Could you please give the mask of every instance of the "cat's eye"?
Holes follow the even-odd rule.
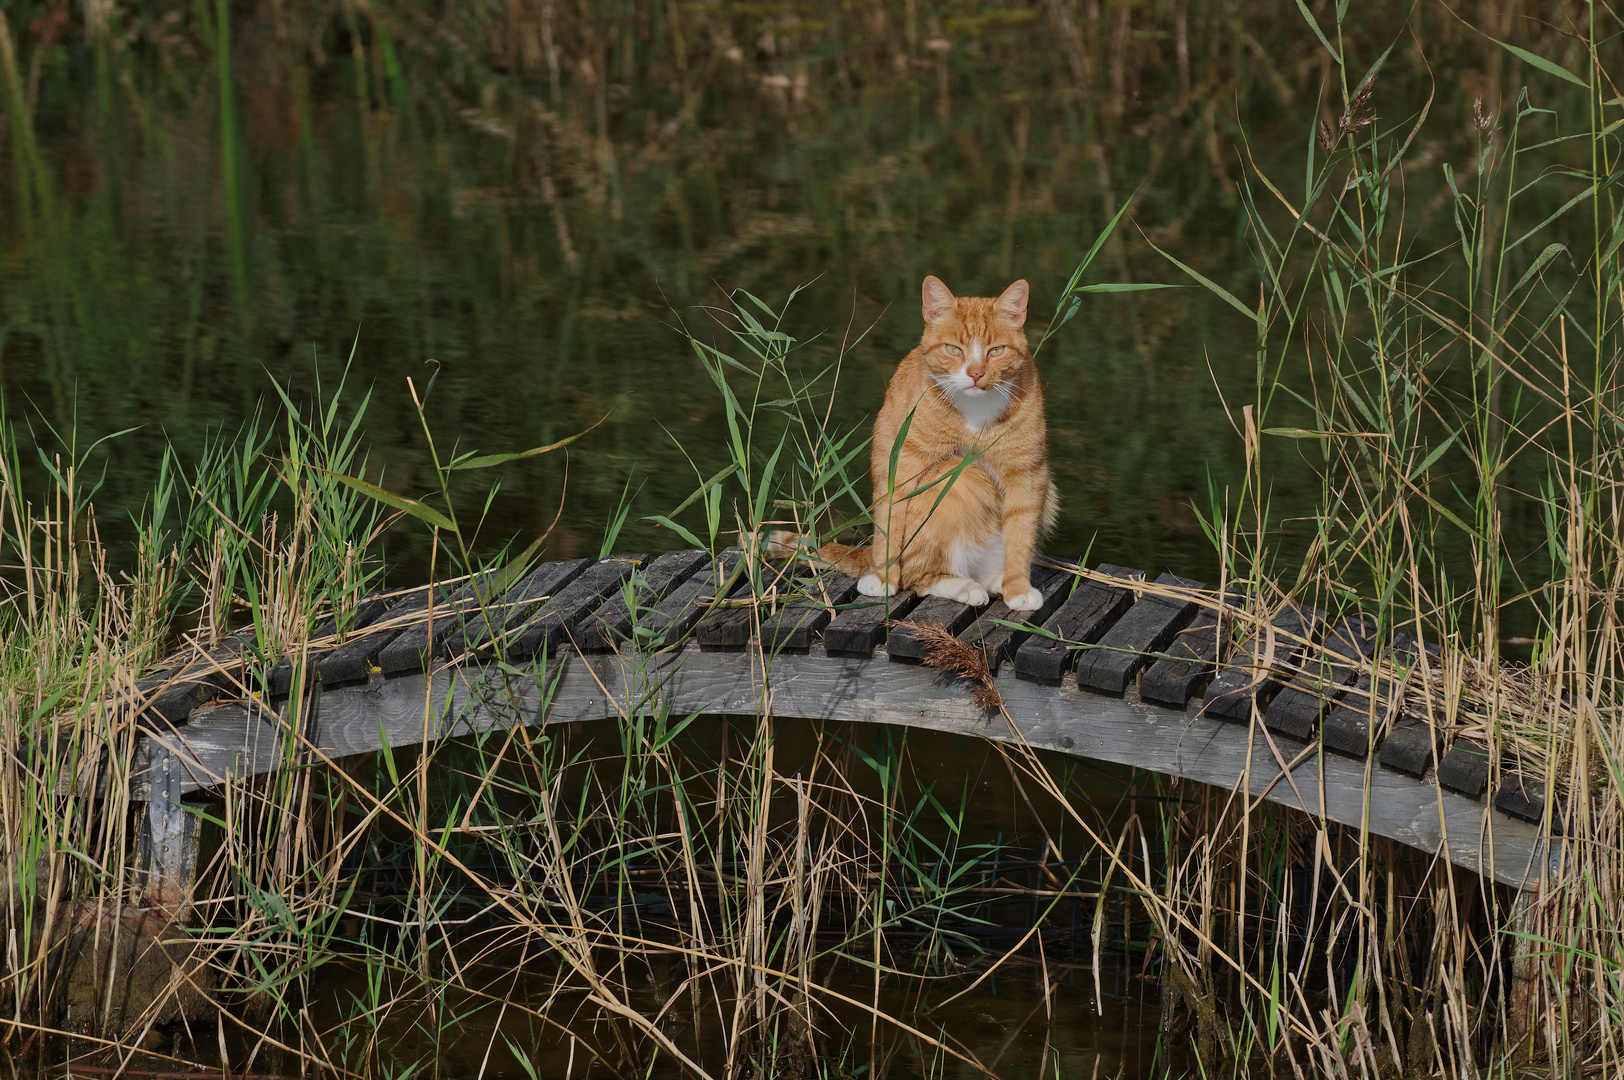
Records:
[[[955,345],[949,344],[945,344],[944,347],[949,354],[956,357],[962,355],[962,349]]]
[[[996,356],[1004,352],[1006,347],[1001,345],[993,347],[988,350],[988,356]]]

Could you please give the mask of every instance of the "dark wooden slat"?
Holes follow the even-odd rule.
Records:
[[[785,650],[805,651],[810,648],[817,636],[833,619],[831,606],[848,603],[856,594],[857,579],[837,571],[831,571],[805,584],[805,592],[819,601],[785,604],[778,612],[762,623],[761,634],[764,647],[775,652]],[[827,607],[821,600],[827,594]]]
[[[449,635],[460,628],[465,617],[477,612],[482,601],[486,600],[485,583],[478,579],[467,579],[453,589],[443,583],[425,591],[425,598],[433,593],[432,611],[426,603],[416,613],[419,617],[377,653],[377,664],[385,675],[425,670],[431,662],[444,656],[444,645]]]
[[[1471,798],[1481,798],[1486,791],[1490,772],[1489,750],[1462,739],[1456,739],[1438,765],[1437,780],[1442,787]]]
[[[1407,715],[1400,718],[1382,741],[1378,754],[1379,764],[1418,778],[1423,777],[1434,760],[1439,738],[1437,731],[1423,718]]]
[[[397,599],[386,613],[365,632],[318,658],[315,665],[318,679],[327,687],[366,680],[375,666],[379,652],[410,625],[411,621],[428,607],[428,589],[416,590]]]
[[[1358,677],[1377,644],[1377,625],[1355,615],[1344,619],[1328,634],[1324,644],[1302,663],[1301,669],[1268,705],[1264,720],[1270,730],[1304,742],[1314,740],[1325,712]]]
[[[1190,700],[1206,686],[1229,644],[1234,611],[1239,610],[1246,598],[1242,592],[1230,591],[1226,608],[1200,607],[1190,625],[1181,630],[1166,650],[1167,655],[1149,666],[1140,679],[1140,695],[1145,700],[1184,709]]]
[[[562,645],[570,643],[575,626],[602,602],[604,597],[619,590],[622,584],[647,561],[647,554],[613,556],[587,568],[556,593],[524,622],[505,631],[505,654],[510,659],[521,660],[545,651],[550,655]]]
[[[1034,563],[1031,572],[1032,585],[1044,597],[1040,608],[1032,612],[1015,612],[1001,599],[990,605],[960,637],[967,643],[982,647],[993,675],[997,673],[1003,661],[1013,656],[1021,644],[1059,607],[1076,576],[1070,572]],[[1024,630],[999,624],[1000,621],[1025,623]]]
[[[920,603],[921,598],[911,590],[903,590],[888,598],[858,596],[853,599],[854,606],[840,612],[824,630],[823,640],[825,650],[829,655],[867,659],[872,657],[875,648],[886,639],[888,621],[905,617]]]
[[[1093,580],[1082,580],[1075,590],[1043,624],[1044,634],[1032,634],[1015,652],[1015,671],[1019,678],[1058,686],[1077,658],[1080,646],[1094,644],[1133,604],[1132,590],[1126,586],[1116,587]],[[1140,571],[1102,562],[1094,572],[1112,577],[1135,580],[1143,577]]]
[[[1370,732],[1369,717],[1365,711],[1366,705],[1362,703],[1356,708],[1344,703],[1334,706],[1325,717],[1322,730],[1322,743],[1327,749],[1355,758],[1365,757],[1372,749],[1373,743]]]
[[[228,637],[207,656],[137,683],[136,718],[160,719],[170,724],[184,724],[193,710],[223,693],[243,677],[243,642],[235,637]]]
[[[1266,633],[1257,632],[1239,645],[1223,670],[1211,681],[1202,710],[1204,714],[1238,722],[1249,722],[1253,700],[1263,707],[1283,685],[1282,673],[1292,670],[1297,660],[1319,637],[1323,622],[1322,614],[1289,601],[1272,619],[1274,650],[1267,670],[1262,670],[1268,642]]]
[[[359,600],[344,632],[347,636],[376,622],[387,612],[394,597],[393,593],[382,592],[369,595]]]
[[[1321,737],[1322,743],[1329,750],[1363,760],[1371,751],[1373,743],[1380,743],[1379,734],[1389,715],[1398,707],[1397,699],[1405,672],[1414,659],[1415,651],[1413,640],[1401,635],[1383,653],[1376,666],[1378,675],[1373,684],[1372,673],[1365,671],[1324,718]],[[1378,738],[1372,739],[1370,725],[1371,703],[1374,696]]]
[[[650,611],[695,573],[709,558],[709,554],[701,549],[665,552],[633,577],[630,598],[624,588],[612,593],[601,607],[580,622],[575,633],[577,647],[584,651],[612,651],[633,635],[633,621]]]
[[[695,639],[701,649],[707,651],[740,651],[753,639],[758,617],[764,620],[772,615],[764,606],[759,612],[750,605],[718,606],[712,608],[697,624],[694,631]],[[761,566],[759,583],[764,595],[775,592],[782,595],[796,588],[790,578],[798,574],[810,573],[810,568],[802,561],[778,563],[765,563]],[[747,572],[726,599],[742,600],[751,596],[752,584]]]
[[[1493,801],[1495,808],[1514,818],[1533,823],[1540,823],[1543,819],[1545,809],[1546,793],[1543,782],[1536,778],[1525,776],[1515,771],[1508,771],[1503,777]]]
[[[685,638],[711,609],[700,601],[714,598],[720,588],[733,592],[748,588],[748,582],[742,575],[729,589],[726,585],[743,554],[738,547],[729,547],[714,559],[709,559],[688,579],[667,595],[634,629],[639,648],[659,649],[673,645]]]
[[[1077,667],[1077,682],[1081,688],[1114,694],[1122,694],[1132,682],[1135,675],[1153,659],[1149,654],[1164,651],[1175,636],[1194,616],[1196,604],[1192,601],[1146,593],[1100,638],[1096,646],[1080,657]],[[1191,589],[1203,589],[1202,583],[1163,572],[1154,584]]]
[[[489,647],[494,629],[501,641],[511,641],[541,606],[549,602],[587,570],[591,560],[580,558],[540,564],[508,589],[505,593],[474,613],[446,639],[444,651],[448,656]]]
[[[364,598],[357,603],[346,637],[366,628],[384,615],[394,594],[377,593]],[[270,668],[265,677],[265,693],[274,698],[286,697],[291,693],[294,662],[293,657],[282,657]],[[310,635],[310,652],[314,654],[327,652],[336,647],[337,623],[335,618],[327,618]],[[312,655],[306,658],[306,670],[314,673],[317,658]]]
[[[162,682],[148,687],[137,687],[142,699],[137,708],[137,715],[150,718],[159,718],[171,724],[182,724],[193,710],[222,693],[223,687],[213,677],[203,677],[205,673],[199,669],[194,677],[178,672]]]
[[[938,626],[956,636],[972,624],[982,609],[944,597],[925,596],[907,617],[906,621],[891,627],[886,646],[889,659],[896,662],[919,663],[925,659],[925,648],[915,635],[912,626],[930,624]]]
[[[137,681],[132,703],[137,712],[150,708],[153,697],[170,684],[187,666],[175,663],[176,657],[168,656],[159,665]]]

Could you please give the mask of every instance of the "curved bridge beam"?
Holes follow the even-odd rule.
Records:
[[[1145,703],[1131,688],[1120,698],[1019,680],[1007,665],[995,680],[1018,735],[1000,717],[986,718],[964,689],[930,668],[891,662],[882,649],[866,659],[827,655],[821,648],[764,657],[754,653],[703,652],[692,645],[661,656],[565,653],[545,665],[551,693],[545,704],[536,677],[517,679],[494,667],[467,664],[316,693],[302,725],[309,743],[302,750],[291,723],[257,705],[230,704],[200,708],[185,726],[150,735],[154,758],[174,756],[185,793],[309,759],[312,745],[331,758],[511,726],[604,719],[660,705],[677,715],[708,712],[881,723],[990,738],[1206,783],[1301,810],[1315,817],[1384,836],[1515,887],[1541,879],[1544,861],[1558,857],[1536,825],[1492,812],[1488,804],[1440,788],[1433,776],[1421,779],[1270,736],[1266,730]]]

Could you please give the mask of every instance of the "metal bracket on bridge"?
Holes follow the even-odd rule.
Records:
[[[196,875],[199,851],[199,818],[182,803],[182,768],[176,753],[149,735],[147,740],[150,793],[138,840],[137,865],[146,877],[145,902],[168,918],[178,920],[190,909]]]

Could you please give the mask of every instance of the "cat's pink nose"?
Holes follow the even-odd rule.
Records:
[[[972,368],[966,368],[966,375],[971,378],[973,384],[979,384],[979,380],[983,377],[984,371]]]

